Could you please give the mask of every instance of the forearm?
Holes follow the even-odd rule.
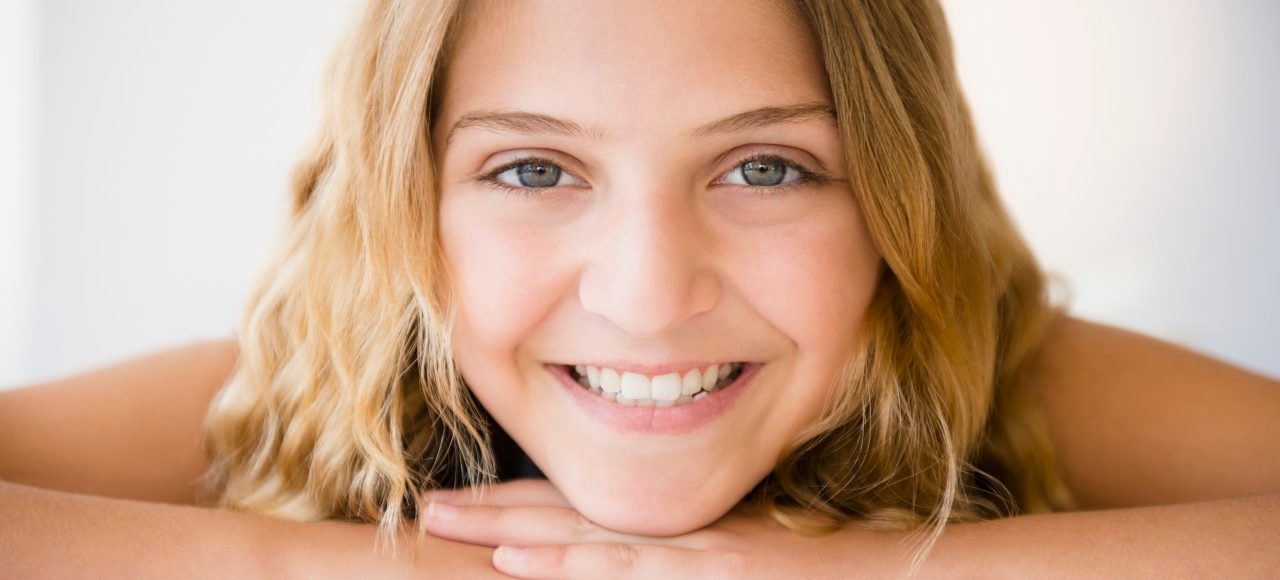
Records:
[[[0,577],[42,578],[46,577],[147,578],[371,577],[388,578],[422,577],[425,572],[465,571],[471,575],[493,570],[489,562],[491,550],[474,546],[464,546],[433,538],[415,547],[409,532],[400,537],[398,559],[374,551],[375,528],[371,525],[334,522],[296,523],[258,515],[204,508],[158,504],[57,492],[0,481]]]
[[[981,578],[1212,577],[1273,577],[1280,569],[1280,494],[1208,502],[1099,511],[1035,515],[948,527],[921,570],[921,578]]]

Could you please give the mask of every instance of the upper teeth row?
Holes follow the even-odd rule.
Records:
[[[578,365],[574,367],[579,376],[585,376],[590,390],[601,392],[608,398],[617,400],[671,402],[696,396],[700,391],[711,392],[732,373],[740,367],[742,363],[712,364],[704,369],[693,369],[683,374],[671,373],[650,378],[641,374],[629,372],[620,373],[613,368]]]

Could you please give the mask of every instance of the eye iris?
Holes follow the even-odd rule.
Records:
[[[741,166],[741,171],[744,181],[748,184],[754,186],[774,186],[782,182],[786,174],[787,168],[786,164],[780,160],[761,159],[748,161]]]
[[[558,183],[561,173],[560,168],[554,165],[543,163],[526,163],[519,166],[517,169],[518,178],[521,185],[528,187],[540,188],[551,187]]]

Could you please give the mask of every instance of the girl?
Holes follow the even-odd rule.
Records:
[[[236,343],[197,346],[55,386],[6,394],[1,412],[17,436],[4,438],[4,478],[41,487],[218,505],[222,511],[118,502],[7,485],[5,506],[24,506],[5,541],[21,573],[53,571],[54,532],[79,555],[96,530],[95,550],[79,562],[113,563],[133,576],[184,563],[223,577],[235,566],[323,575],[375,574],[387,567],[539,577],[829,576],[1060,572],[1125,574],[1161,564],[1221,567],[1238,575],[1275,567],[1280,459],[1273,451],[1280,397],[1274,382],[1152,340],[1068,318],[1046,299],[1046,281],[997,198],[960,90],[941,9],[929,0],[622,2],[399,2],[372,0],[333,68],[330,110],[316,146],[298,172],[291,223],[276,260],[253,297]],[[56,414],[94,408],[90,382],[121,382],[108,405],[143,405],[165,414],[139,431],[166,443],[120,444],[93,469],[58,457],[76,441],[50,427]],[[414,560],[376,559],[368,550],[372,524],[383,539],[423,550]],[[117,551],[162,538],[171,549],[122,563]],[[184,387],[133,381],[176,365]],[[207,464],[190,437],[206,407]],[[1030,514],[1175,503],[1187,505],[1050,515]],[[197,500],[189,480],[207,467],[207,496]],[[98,480],[98,469],[118,474],[129,460],[143,472]],[[137,415],[125,407],[98,422]],[[110,436],[90,422],[79,433]]]

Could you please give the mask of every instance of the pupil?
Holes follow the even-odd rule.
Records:
[[[785,163],[779,160],[752,160],[743,164],[741,169],[745,183],[754,186],[774,186],[782,182],[785,176],[787,168]]]
[[[527,163],[518,167],[517,171],[520,184],[526,187],[541,188],[552,187],[558,183],[561,172],[557,166],[543,163]]]

